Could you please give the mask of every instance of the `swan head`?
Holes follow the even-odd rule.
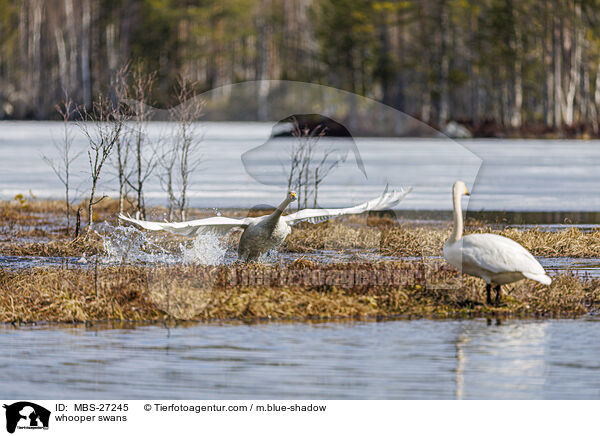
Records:
[[[292,191],[291,190],[288,194],[289,199],[292,201],[293,201],[297,199],[297,195],[296,192]]]
[[[456,196],[460,196],[464,195],[466,196],[470,196],[470,193],[467,188],[464,182],[459,180],[454,183],[453,188],[453,194]]]

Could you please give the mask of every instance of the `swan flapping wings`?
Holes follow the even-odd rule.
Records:
[[[162,230],[186,236],[194,236],[200,230],[216,233],[225,233],[234,228],[246,228],[255,218],[249,217],[241,219],[237,219],[225,217],[213,217],[183,222],[158,222],[139,220],[120,214],[119,218],[123,220],[137,225],[145,229],[156,231]]]
[[[188,236],[194,236],[200,231],[224,234],[235,228],[246,228],[251,224],[257,222],[266,217],[248,217],[240,219],[224,217],[213,217],[183,222],[159,222],[139,220],[120,214],[119,218],[148,230],[158,231],[162,230],[177,234]],[[290,226],[302,221],[308,221],[312,223],[318,223],[338,216],[364,213],[362,212],[390,209],[399,203],[413,188],[403,189],[399,192],[387,192],[387,187],[382,195],[359,205],[347,208],[335,209],[304,209],[289,215],[280,217]]]
[[[306,221],[313,223],[323,222],[335,217],[345,215],[358,214],[369,211],[377,211],[390,209],[403,200],[405,196],[412,191],[412,187],[405,189],[401,189],[399,193],[395,191],[387,192],[387,186],[384,193],[378,197],[356,206],[346,208],[334,209],[304,209],[283,217],[288,225],[293,225],[299,222]]]

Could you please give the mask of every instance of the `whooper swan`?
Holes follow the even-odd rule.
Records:
[[[453,186],[454,229],[450,237],[445,244],[443,250],[444,258],[453,266],[467,274],[482,278],[486,282],[487,304],[491,304],[491,289],[494,285],[496,292],[496,303],[500,303],[501,295],[501,285],[518,281],[525,278],[537,281],[546,285],[551,284],[551,279],[537,260],[526,249],[516,242],[508,238],[494,234],[470,234],[463,237],[463,223],[461,201],[462,195],[470,195],[463,181],[456,181]]]
[[[289,204],[297,198],[295,192],[289,192],[283,202],[271,214],[258,217],[248,217],[241,219],[222,217],[213,217],[178,223],[143,221],[120,215],[121,219],[135,224],[145,229],[157,231],[162,230],[187,236],[194,236],[200,231],[209,231],[223,233],[235,228],[240,228],[244,229],[238,245],[238,258],[243,261],[255,261],[263,254],[269,250],[281,244],[291,232],[290,226],[302,221],[308,221],[312,223],[322,222],[334,217],[353,214],[358,214],[368,211],[383,210],[391,208],[400,202],[413,188],[411,188],[397,192],[393,191],[388,193],[387,189],[381,196],[356,206],[338,209],[304,209],[283,217],[282,214]]]

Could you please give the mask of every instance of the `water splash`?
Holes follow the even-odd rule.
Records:
[[[212,265],[216,265],[224,263],[227,247],[225,247],[219,235],[208,233],[199,234],[193,241],[184,243],[175,244],[168,234],[144,232],[132,226],[112,226],[107,223],[98,234],[103,240],[104,257],[100,260],[105,264],[173,264],[180,263]]]
[[[207,265],[219,265],[225,263],[225,257],[227,250],[222,241],[222,239],[219,235],[212,233],[197,234],[190,247],[183,244],[180,245],[184,263],[189,263]]]
[[[105,257],[102,259],[104,263],[170,263],[177,260],[172,252],[163,246],[160,235],[153,235],[143,232],[132,226],[120,226],[114,227],[108,224],[102,227],[102,233],[98,233],[102,238]]]

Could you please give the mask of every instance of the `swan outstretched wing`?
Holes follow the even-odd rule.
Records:
[[[390,209],[399,203],[412,189],[412,187],[400,190],[400,192],[393,191],[388,193],[386,186],[386,191],[379,197],[353,207],[336,209],[304,209],[289,215],[283,217],[286,221],[288,225],[293,225],[302,221],[307,221],[313,223],[318,223],[334,217],[345,215],[358,214],[368,211],[373,211]]]
[[[145,229],[157,231],[162,230],[177,234],[188,236],[193,236],[200,231],[206,231],[220,233],[225,233],[234,228],[246,228],[254,218],[237,219],[225,217],[213,217],[183,222],[159,222],[139,220],[120,214],[119,218],[123,220],[137,225]]]

